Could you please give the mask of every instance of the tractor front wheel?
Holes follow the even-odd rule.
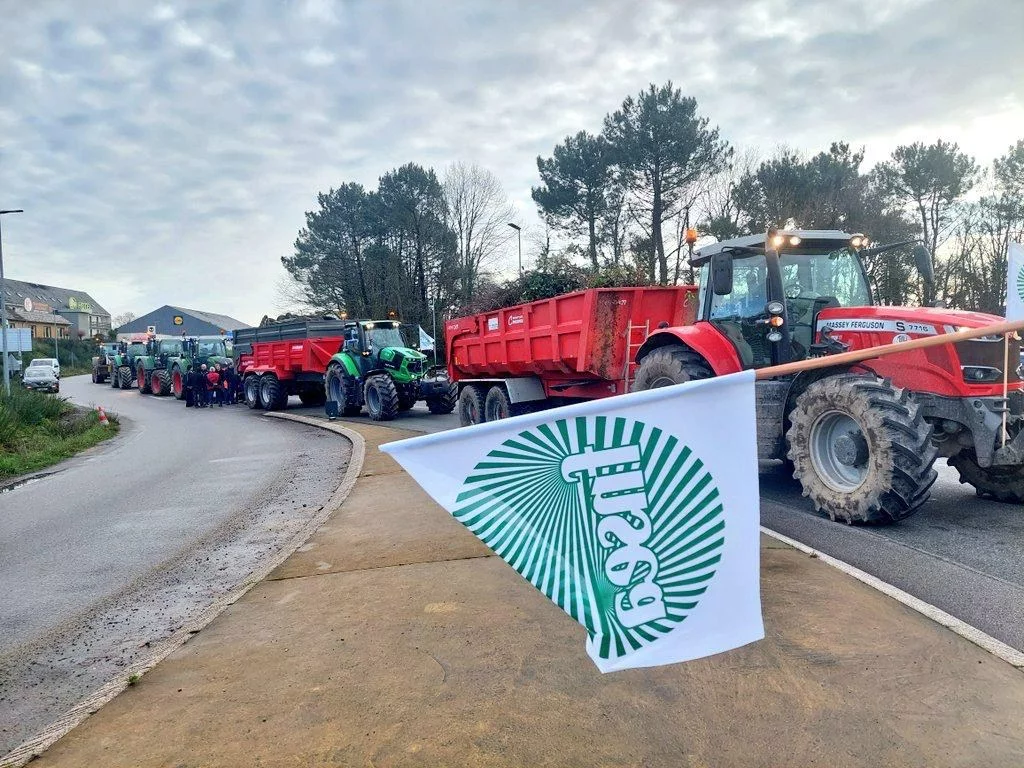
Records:
[[[922,410],[906,391],[872,375],[840,374],[814,382],[798,397],[790,418],[788,458],[793,462],[795,476],[818,511],[826,513],[834,521],[883,523],[910,517],[927,499],[937,474],[933,466],[937,451],[931,440],[932,428],[924,419]]]
[[[153,394],[157,396],[163,396],[169,394],[171,390],[171,379],[170,372],[165,369],[158,369],[153,372],[151,379],[151,389]]]
[[[982,467],[977,463],[977,459],[973,450],[964,450],[948,459],[948,464],[958,470],[960,482],[972,485],[980,498],[988,497],[997,501],[1020,504],[1024,502],[1024,465],[1009,465]]]
[[[399,411],[399,396],[393,380],[386,374],[377,374],[368,378],[365,387],[364,396],[370,418],[375,421],[389,421],[395,419]]]
[[[430,413],[436,415],[443,415],[452,413],[456,406],[459,400],[458,388],[455,383],[450,383],[444,393],[440,395],[431,397],[426,400],[427,406]]]
[[[335,363],[329,366],[325,375],[325,386],[326,400],[337,402],[341,415],[348,417],[358,416],[361,410],[358,382],[355,378],[346,374],[340,364]]]
[[[151,377],[147,377],[145,368],[140,363],[137,374],[137,380],[138,390],[140,394],[150,394],[150,389]]]
[[[183,400],[185,397],[185,393],[184,378],[180,368],[176,365],[171,374],[171,391],[174,397],[178,400]]]
[[[640,391],[683,383],[694,380],[710,378],[714,375],[712,369],[700,355],[681,346],[669,346],[654,350],[643,359],[638,370],[631,391]]]
[[[474,384],[464,386],[458,400],[458,409],[461,427],[486,422],[485,399],[485,390],[482,385]]]
[[[258,409],[261,407],[260,396],[260,384],[259,375],[251,374],[245,377],[243,381],[243,387],[245,402],[250,409]]]

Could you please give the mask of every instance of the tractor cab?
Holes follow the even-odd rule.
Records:
[[[419,376],[423,371],[424,356],[408,344],[403,332],[402,324],[396,321],[354,321],[347,324],[344,331],[344,340],[343,351],[351,355],[363,376],[372,371],[385,370],[401,379],[406,380]]]
[[[742,369],[759,368],[835,351],[827,338],[818,344],[820,320],[829,309],[873,306],[872,298],[862,259],[896,246],[871,249],[865,236],[828,230],[770,231],[765,235],[748,236],[709,245],[697,251],[692,262],[700,271],[698,321],[710,322],[734,347]],[[930,275],[930,255],[914,251],[923,274]]]

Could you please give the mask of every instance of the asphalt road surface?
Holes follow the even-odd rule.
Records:
[[[859,568],[939,608],[1015,648],[1024,651],[1024,506],[979,499],[971,486],[959,484],[957,473],[941,459],[935,464],[939,474],[931,500],[912,517],[897,524],[885,526],[846,526],[817,515],[801,493],[798,483],[770,466],[761,467],[761,524]],[[432,416],[420,405],[389,424],[395,427],[431,433],[460,426],[456,415]],[[318,409],[304,409],[311,414],[323,413]]]
[[[111,678],[152,645],[245,580],[264,556],[276,551],[300,529],[336,489],[349,456],[348,444],[331,433],[260,416],[241,405],[207,410],[186,409],[182,402],[92,384],[86,376],[63,380],[62,395],[82,404],[99,404],[124,418],[121,435],[58,467],[50,474],[0,494],[0,720],[0,756],[31,736]]]

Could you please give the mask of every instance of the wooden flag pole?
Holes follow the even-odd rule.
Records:
[[[764,380],[801,372],[860,362],[892,354],[945,345],[986,336],[1005,335],[1024,330],[1024,320],[1002,322],[980,328],[970,329],[869,348],[815,358],[758,369],[756,373],[756,379]],[[1006,361],[1004,365],[1004,397],[1008,390],[1008,338],[1005,353]]]
[[[1008,396],[1008,376],[1009,354],[1009,342],[1011,334],[1007,332],[1004,336],[1004,356],[1003,379],[1003,397],[1005,401]],[[1002,420],[1001,443],[1002,447],[1005,447],[1008,436],[1007,426],[1008,412],[1008,408],[1004,407],[1002,413]]]

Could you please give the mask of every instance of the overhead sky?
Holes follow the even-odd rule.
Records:
[[[0,0],[0,208],[24,208],[27,213],[2,219],[7,276],[87,290],[110,311],[144,313],[165,303],[224,313],[252,323],[274,310],[281,255],[288,253],[318,190],[355,180],[372,187],[381,173],[411,160],[441,170],[455,159],[476,162],[495,172],[511,196],[524,226],[537,224],[528,190],[537,183],[535,158],[580,129],[600,130],[602,117],[649,83],[673,80],[734,146],[770,152],[778,144],[816,152],[838,138],[866,148],[869,164],[884,158],[900,143],[948,138],[986,164],[1024,134],[1024,3],[1007,0],[679,0],[672,2],[615,0],[332,2],[328,0],[256,0],[147,3],[134,0]]]

